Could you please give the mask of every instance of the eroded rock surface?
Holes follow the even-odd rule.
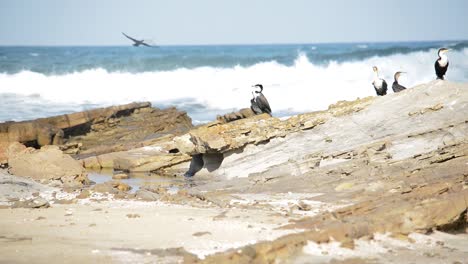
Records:
[[[9,159],[8,163],[10,173],[17,176],[27,177],[39,181],[49,182],[54,180],[59,181],[67,187],[80,187],[89,183],[85,170],[80,163],[68,155],[63,153],[57,146],[45,146],[39,150],[35,150],[17,155]]]
[[[51,144],[58,145],[62,144],[65,136],[78,134],[88,130],[90,125],[96,120],[105,119],[135,111],[136,109],[149,107],[151,103],[133,103],[125,105],[103,108],[69,114],[46,118],[42,118],[31,121],[0,123],[0,142],[13,142],[17,141],[23,143],[33,146],[43,146]]]

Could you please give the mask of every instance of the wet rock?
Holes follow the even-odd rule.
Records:
[[[103,193],[117,194],[121,192],[127,192],[132,189],[131,188],[128,184],[117,181],[110,181],[103,183],[94,185],[92,188],[93,191]]]
[[[122,183],[117,183],[116,186],[117,189],[121,191],[126,192],[130,190],[131,190],[131,188],[128,184]]]
[[[118,174],[115,174],[111,177],[114,179],[120,180],[121,179],[127,179],[130,177],[126,174],[122,173]]]

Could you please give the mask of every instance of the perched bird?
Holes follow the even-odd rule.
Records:
[[[396,93],[400,92],[406,89],[407,88],[403,86],[398,83],[398,77],[399,79],[400,75],[406,73],[404,72],[396,72],[394,76],[394,81],[392,87],[393,91]]]
[[[144,40],[137,40],[129,36],[122,32],[123,35],[134,42],[133,46],[137,47],[141,45],[147,46],[148,47],[152,47],[152,46],[146,43],[144,43]]]
[[[387,91],[387,84],[385,80],[381,78],[379,78],[379,74],[378,69],[375,65],[373,68],[375,75],[374,79],[372,83],[378,96],[382,96],[386,95]]]
[[[262,111],[256,102],[256,98],[254,92],[252,92],[253,98],[250,100],[251,104],[250,109],[251,107],[251,109],[255,114],[259,114],[263,113]]]
[[[252,92],[253,97],[251,100],[251,108],[254,113],[257,114],[268,113],[271,117],[271,109],[267,99],[266,98],[263,94],[262,92],[264,87],[260,84],[255,84],[257,85],[251,86],[259,90]]]
[[[435,70],[437,77],[437,79],[444,80],[444,77],[447,71],[449,64],[448,58],[446,54],[449,50],[450,49],[442,48],[440,50],[439,48],[438,54],[439,58],[436,60],[435,65]]]

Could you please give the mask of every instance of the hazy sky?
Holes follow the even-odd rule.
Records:
[[[121,35],[121,31],[138,38],[152,39],[156,43],[163,45],[170,44],[220,44],[354,42],[430,40],[468,39],[468,0],[223,0],[0,0],[0,45],[126,45],[130,42]]]

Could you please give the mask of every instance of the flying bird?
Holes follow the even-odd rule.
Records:
[[[253,97],[251,100],[251,108],[254,113],[257,114],[268,113],[271,117],[271,109],[267,99],[266,98],[262,93],[263,89],[263,85],[259,84],[255,84],[257,85],[251,86],[259,90],[252,92]]]
[[[379,77],[379,71],[377,67],[375,66],[374,65],[373,70],[375,74],[374,80],[372,83],[378,96],[382,96],[386,95],[387,91],[387,84],[385,80]]]
[[[436,60],[435,65],[435,70],[437,78],[437,79],[444,80],[444,77],[447,71],[449,64],[448,58],[446,54],[449,50],[450,49],[442,48],[440,50],[439,48],[438,54],[439,58]]]
[[[123,35],[134,42],[133,45],[133,46],[137,47],[141,45],[142,45],[149,47],[154,47],[144,42],[144,40],[137,40],[129,36],[122,32]]]

